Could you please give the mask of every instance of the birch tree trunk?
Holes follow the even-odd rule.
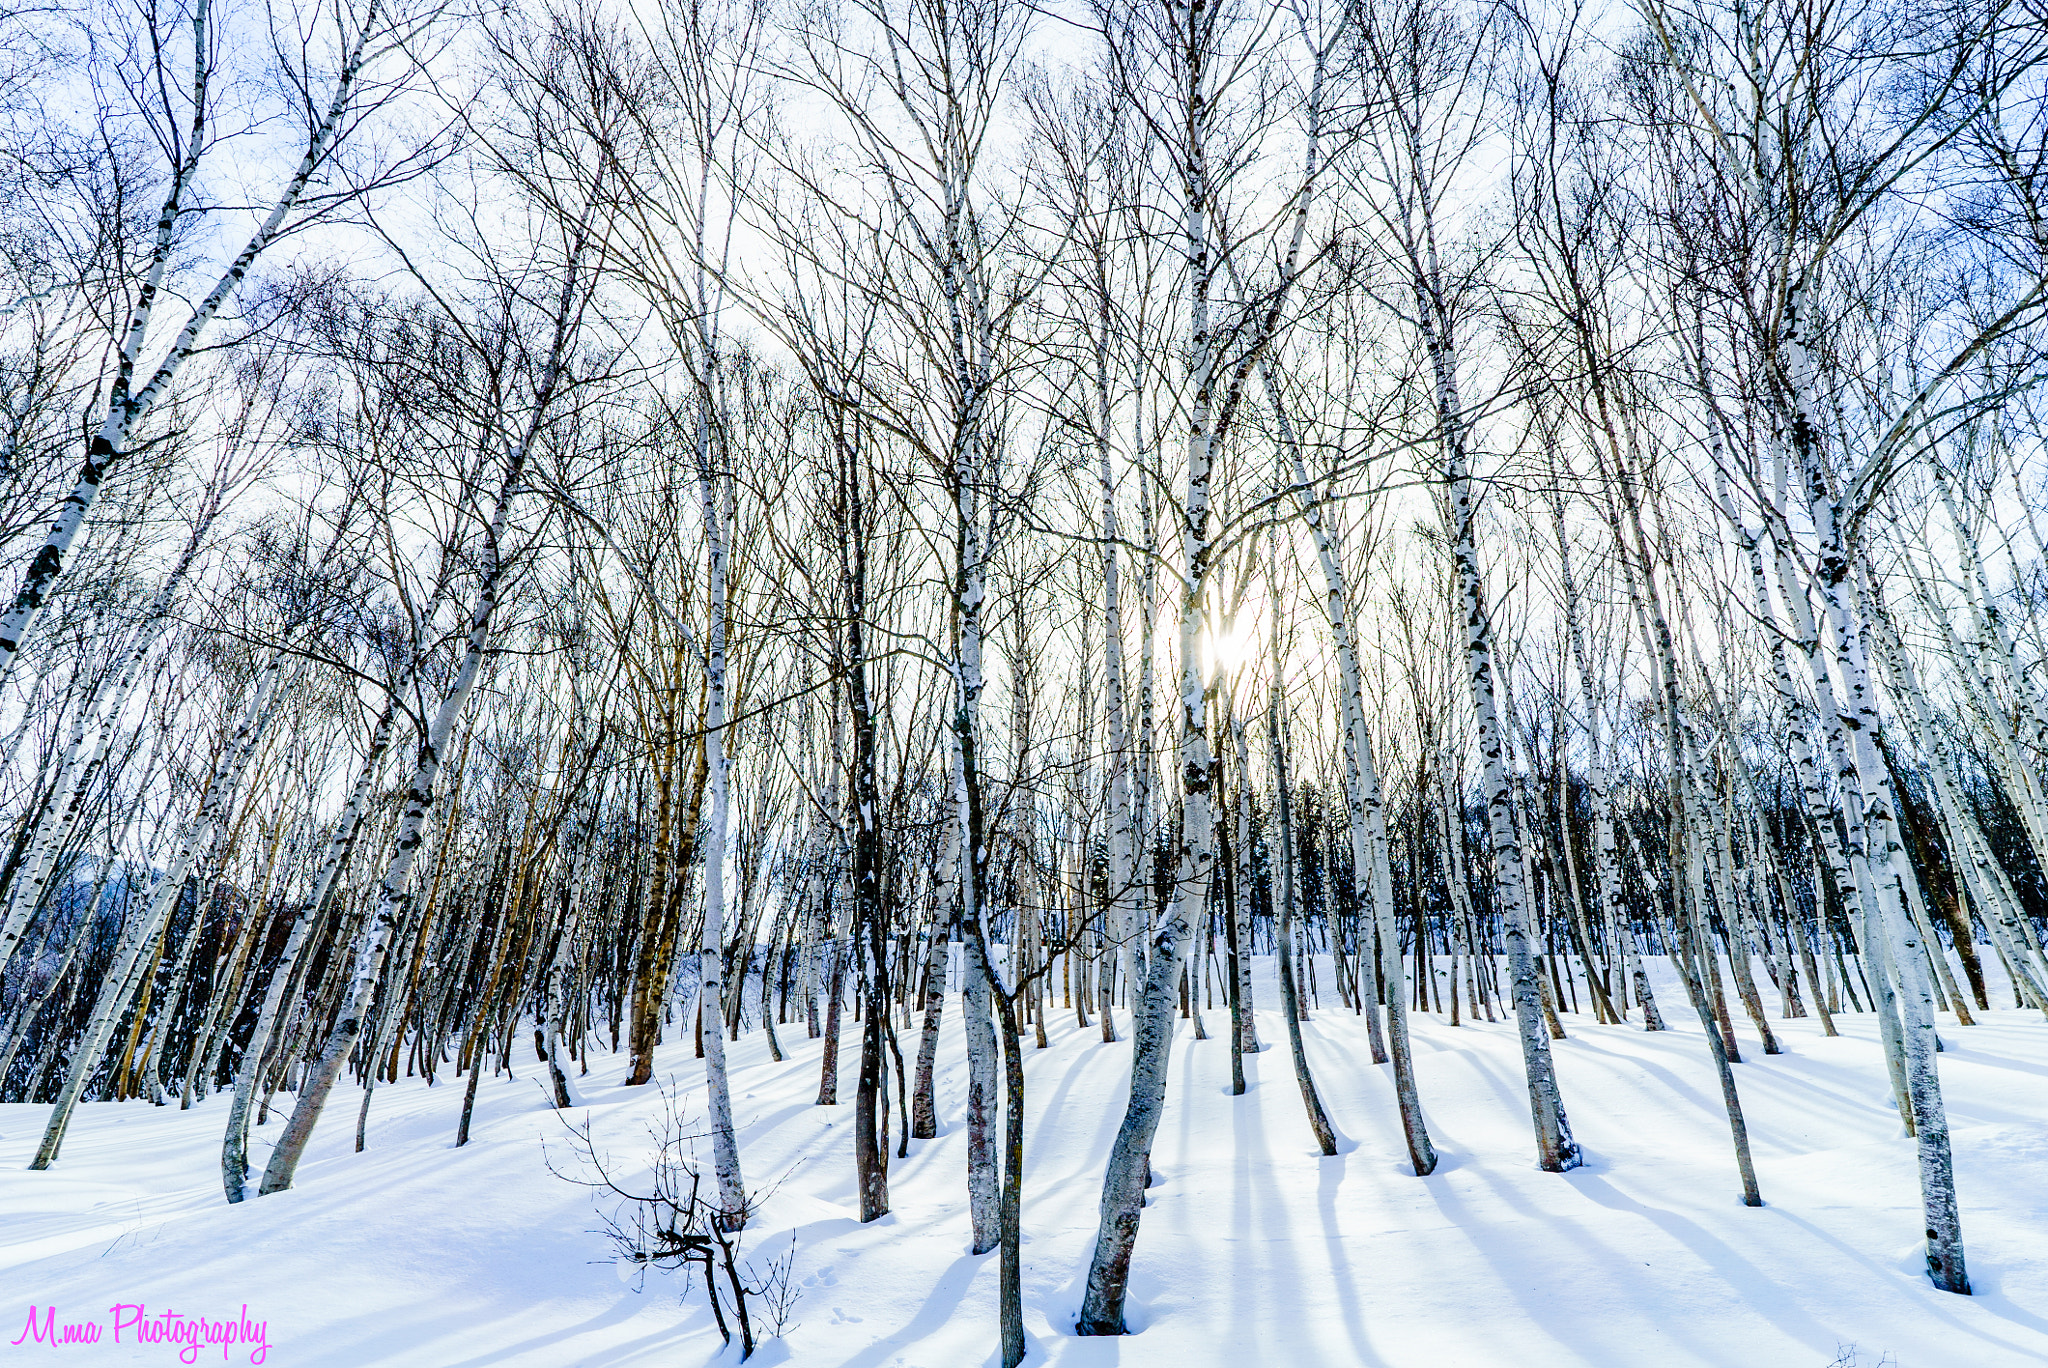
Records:
[[[1105,1169],[1097,1236],[1076,1331],[1080,1335],[1122,1335],[1130,1265],[1149,1176],[1151,1146],[1163,1113],[1177,989],[1190,925],[1186,904],[1206,897],[1215,862],[1211,784],[1214,764],[1207,733],[1207,701],[1201,650],[1203,600],[1211,567],[1211,483],[1222,364],[1212,326],[1210,293],[1217,264],[1213,253],[1207,142],[1214,108],[1208,59],[1215,55],[1217,14],[1191,10],[1170,18],[1175,46],[1175,98],[1189,118],[1185,144],[1175,149],[1181,196],[1181,229],[1189,289],[1188,434],[1179,539],[1185,562],[1179,587],[1177,750],[1182,806],[1175,877],[1167,908],[1150,928],[1142,984],[1133,980],[1132,1075],[1128,1102]]]
[[[212,63],[221,46],[212,26],[211,0],[198,0],[190,21],[194,67],[191,91],[192,115],[155,226],[149,259],[121,334],[106,412],[97,426],[75,482],[0,622],[0,685],[5,683],[23,640],[35,622],[105,482],[124,457],[139,425],[171,386],[210,323],[265,250],[278,238],[305,190],[330,159],[364,67],[378,43],[392,37],[381,23],[383,0],[371,0],[356,35],[344,48],[324,115],[311,127],[295,171],[235,258],[221,272],[139,390],[134,387],[157,309],[170,292],[166,280],[179,242],[178,227],[195,210],[189,199],[212,135],[208,127]]]
[[[94,780],[110,752],[119,721],[152,647],[162,635],[180,583],[191,567],[219,510],[210,493],[188,540],[135,629],[134,640],[101,686],[78,711],[57,766],[57,777],[29,843],[27,853],[12,882],[4,920],[0,920],[0,974],[7,968],[46,890],[59,853],[74,832]],[[85,732],[96,717],[98,723],[91,749],[81,756]]]
[[[996,1165],[997,1087],[995,1074],[997,1045],[991,1013],[989,974],[970,961],[963,987],[963,1018],[969,1065],[967,1105],[967,1180],[972,1230],[971,1253],[979,1255],[997,1247],[1000,1241],[999,1176]],[[957,719],[952,748],[952,759],[956,821],[961,844],[959,902],[962,942],[970,946],[977,936],[985,940],[982,901],[985,891],[977,849],[981,816],[979,785],[971,778],[966,741],[967,706],[963,696],[956,696]]]
[[[272,970],[259,1013],[237,1071],[222,1152],[222,1176],[227,1199],[231,1204],[246,1199],[248,1114],[280,1012],[313,928],[322,922],[331,903],[337,880],[351,853],[378,770],[391,738],[396,713],[395,694],[389,695],[371,735],[368,749],[347,801],[324,848],[309,897],[295,919],[281,955]]]
[[[1293,955],[1295,924],[1295,894],[1292,805],[1289,796],[1277,630],[1273,634],[1268,722],[1268,742],[1278,821],[1278,876],[1274,893],[1280,902],[1276,924],[1279,975],[1284,1016],[1296,1079],[1300,1088],[1311,1129],[1324,1156],[1337,1154],[1336,1138],[1313,1081],[1303,1046],[1297,970]],[[1243,723],[1233,718],[1233,733],[1237,748],[1240,786],[1249,783]],[[1390,989],[1389,998],[1399,996]]]
[[[1840,717],[1850,742],[1840,760],[1852,853],[1864,853],[1876,892],[1879,929],[1889,940],[1905,1010],[1902,1021],[1907,1082],[1911,1096],[1925,1220],[1927,1272],[1943,1291],[1970,1294],[1945,1112],[1937,1070],[1933,1010],[1917,928],[1903,911],[1894,863],[1900,853],[1882,786],[1874,781],[1884,773],[1875,738],[1879,720],[1862,638],[1851,620],[1852,558],[1824,461],[1814,405],[1813,318],[1807,299],[1807,277],[1798,275],[1787,287],[1781,344],[1786,373],[1790,446],[1797,459],[1818,548],[1815,574],[1832,627],[1832,649],[1848,699]]]
[[[704,904],[699,952],[699,1005],[707,1013],[724,1000],[725,855],[729,840],[729,761],[726,748],[727,706],[727,584],[728,536],[720,478],[712,468],[709,380],[701,382],[696,443],[701,518],[708,567],[705,742],[708,773],[708,822],[703,861]],[[748,1216],[748,1201],[741,1173],[727,1071],[723,1022],[715,1016],[704,1039],[705,1070],[714,1170],[719,1192],[721,1226],[730,1232],[742,1228]],[[716,358],[707,348],[701,364],[715,373]],[[856,659],[854,669],[866,668]]]
[[[340,1014],[299,1091],[293,1112],[269,1159],[259,1191],[264,1195],[289,1188],[324,1103],[362,1032],[392,940],[407,917],[413,899],[411,877],[449,739],[473,689],[485,652],[506,566],[500,546],[524,466],[524,442],[511,455],[487,536],[483,579],[471,611],[465,650],[453,679],[421,737],[394,842],[393,853],[380,885],[376,910],[362,929]]]
[[[1102,537],[1102,612],[1104,628],[1104,713],[1108,734],[1110,907],[1105,913],[1110,932],[1124,948],[1124,962],[1132,983],[1137,982],[1136,936],[1149,896],[1148,866],[1138,858],[1135,848],[1141,836],[1127,716],[1119,528],[1109,436],[1110,404],[1107,346],[1107,299],[1105,290],[1096,361],[1096,439]],[[1142,689],[1150,688],[1150,644],[1145,649]],[[1257,1048],[1247,1012],[1240,1035]],[[1105,1040],[1113,1039],[1113,1023],[1104,1009]],[[1152,613],[1148,605],[1142,617],[1149,632]],[[1151,573],[1144,576],[1145,593],[1152,593]],[[1149,704],[1140,709],[1149,727]]]
[[[1322,501],[1306,469],[1298,440],[1281,399],[1277,376],[1270,362],[1262,368],[1294,493],[1315,546],[1324,586],[1321,602],[1339,666],[1344,744],[1344,779],[1353,886],[1360,906],[1371,908],[1373,930],[1366,941],[1377,946],[1374,977],[1385,986],[1388,1040],[1398,1101],[1412,1165],[1418,1177],[1432,1173],[1438,1161],[1421,1111],[1408,1030],[1404,973],[1393,909],[1393,895],[1382,792],[1364,712],[1363,684],[1354,641],[1340,535],[1324,516]],[[1360,987],[1365,1013],[1376,1014],[1369,983]]]
[[[171,862],[142,915],[121,939],[83,1036],[76,1045],[69,1068],[30,1169],[45,1170],[57,1159],[70,1119],[113,1034],[142,981],[144,955],[164,931],[193,867],[210,859],[220,841],[241,780],[271,715],[284,661],[283,651],[272,651],[261,666],[246,709],[218,759],[199,810],[181,834]]]
[[[1493,642],[1476,542],[1476,518],[1449,341],[1441,332],[1440,320],[1446,317],[1433,265],[1417,276],[1415,289],[1434,376],[1447,495],[1446,515],[1463,621],[1466,676],[1474,713],[1476,745],[1480,753],[1495,871],[1495,902],[1505,943],[1541,1169],[1561,1172],[1579,1166],[1584,1159],[1571,1133],[1558,1086],[1542,1013],[1541,992],[1530,944],[1521,852],[1513,821],[1513,794],[1497,705]],[[1434,257],[1433,231],[1427,252]]]
[[[579,268],[588,240],[588,218],[575,229],[554,311],[550,348],[534,390],[530,416],[509,453],[480,551],[478,587],[469,614],[463,654],[436,710],[424,726],[374,913],[362,928],[342,1006],[319,1055],[301,1085],[291,1117],[270,1156],[259,1191],[264,1195],[289,1188],[324,1104],[364,1028],[393,938],[408,919],[413,900],[412,875],[447,747],[477,681],[511,565],[504,543],[530,454],[562,382],[572,339],[581,315]]]

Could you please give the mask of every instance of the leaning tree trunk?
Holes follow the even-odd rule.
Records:
[[[1474,712],[1476,743],[1480,753],[1495,872],[1495,900],[1507,952],[1517,1026],[1521,1042],[1540,1169],[1564,1172],[1584,1162],[1569,1125],[1557,1084],[1529,937],[1521,851],[1514,825],[1513,797],[1497,703],[1492,635],[1476,541],[1476,515],[1453,368],[1451,341],[1444,331],[1449,309],[1440,296],[1432,229],[1427,266],[1416,274],[1415,291],[1434,375],[1448,495],[1447,520],[1465,634],[1466,677]]]
[[[1282,700],[1276,649],[1273,660],[1272,683],[1268,707],[1268,740],[1278,819],[1278,876],[1275,891],[1280,903],[1276,925],[1278,965],[1284,1017],[1296,1079],[1301,1092],[1311,1129],[1324,1156],[1337,1154],[1336,1138],[1319,1096],[1305,1054],[1300,1023],[1299,988],[1293,953],[1296,896],[1294,875],[1293,826],[1285,748],[1286,742],[1281,715]],[[1233,730],[1237,752],[1240,786],[1249,783],[1243,723],[1234,719]]]
[[[0,974],[4,972],[41,900],[60,850],[64,848],[83,813],[95,779],[110,752],[119,721],[151,649],[166,626],[179,584],[191,567],[218,512],[217,502],[209,496],[185,545],[150,606],[136,626],[134,640],[77,713],[57,766],[57,777],[30,838],[27,852],[9,890],[6,914],[0,922]],[[81,755],[86,730],[96,716],[100,722],[90,750]]]
[[[327,842],[310,896],[293,923],[285,946],[273,970],[255,1023],[238,1068],[223,1146],[222,1171],[227,1200],[232,1203],[246,1199],[249,1110],[287,990],[313,929],[324,918],[340,873],[353,847],[381,760],[389,744],[395,718],[395,704],[388,700],[371,735],[369,747],[349,798]]]
[[[1818,546],[1815,576],[1827,609],[1834,656],[1847,698],[1843,714],[1849,745],[1841,763],[1852,850],[1864,855],[1875,887],[1879,928],[1889,941],[1903,1001],[1904,1054],[1917,1143],[1929,1277],[1940,1289],[1966,1295],[1970,1293],[1944,1104],[1937,1071],[1933,1013],[1918,930],[1901,909],[1896,871],[1897,843],[1879,779],[1884,770],[1874,742],[1879,717],[1862,639],[1852,620],[1852,556],[1821,449],[1809,333],[1813,327],[1803,275],[1788,285],[1781,342],[1787,365],[1790,436]]]
[[[480,672],[510,565],[503,544],[529,455],[562,378],[577,313],[578,268],[587,237],[574,240],[556,306],[551,345],[525,429],[509,454],[481,550],[478,588],[470,613],[463,655],[435,713],[423,730],[375,911],[362,928],[352,976],[333,1027],[301,1087],[292,1114],[269,1159],[259,1191],[264,1195],[289,1188],[327,1097],[361,1035],[393,937],[407,920],[413,899],[412,874],[448,744]]]
[[[1419,1177],[1433,1172],[1438,1159],[1422,1115],[1409,1038],[1403,964],[1395,920],[1382,791],[1364,711],[1364,699],[1339,535],[1327,520],[1282,401],[1274,368],[1268,363],[1263,372],[1296,497],[1314,542],[1324,582],[1323,609],[1339,665],[1344,733],[1344,777],[1353,884],[1359,905],[1371,907],[1373,928],[1366,940],[1378,947],[1373,977],[1384,986],[1388,1041],[1399,1108],[1412,1165]],[[1362,1007],[1376,1025],[1376,1012],[1366,985],[1361,985]]]
[[[508,467],[508,476],[500,491],[487,545],[484,578],[471,614],[466,648],[456,674],[420,741],[390,860],[380,885],[376,910],[362,930],[351,981],[344,992],[341,1011],[301,1087],[292,1114],[269,1159],[259,1190],[264,1195],[289,1188],[323,1106],[362,1032],[392,940],[407,918],[413,898],[411,877],[449,740],[480,672],[505,567],[500,544],[523,463],[523,444]]]
[[[1891,676],[1893,695],[1905,699],[1919,738],[1938,809],[1947,816],[1956,867],[1993,940],[2005,956],[2017,995],[2024,1002],[2048,1012],[2048,997],[2017,919],[2024,914],[2010,895],[2003,872],[1992,857],[1971,808],[1956,789],[1955,776],[1960,772],[1908,655],[1890,621],[1874,584],[1863,584],[1867,619],[1877,634],[1881,655]],[[1968,920],[1961,921],[1955,933],[1959,938],[1968,935]]]
[[[184,830],[169,868],[154,890],[144,913],[118,947],[82,1039],[78,1043],[31,1168],[45,1170],[58,1156],[72,1114],[142,980],[145,954],[162,934],[193,867],[211,856],[226,829],[226,820],[242,778],[270,717],[285,658],[282,650],[274,650],[264,662],[244,714],[221,753],[199,811]]]
[[[278,238],[292,210],[332,154],[374,39],[389,37],[377,29],[381,0],[367,11],[361,29],[336,69],[331,98],[320,120],[309,129],[307,143],[294,172],[248,240],[197,305],[141,389],[133,388],[156,308],[167,295],[165,279],[174,259],[180,224],[191,208],[187,199],[196,182],[202,153],[214,140],[205,126],[212,43],[207,5],[199,6],[193,21],[195,106],[198,112],[157,218],[147,272],[137,288],[118,351],[107,410],[90,440],[77,480],[27,569],[14,599],[0,619],[0,685],[5,683],[25,635],[34,624],[107,478],[124,456],[142,420],[166,393],[198,346],[202,334],[263,252]]]
[[[1179,702],[1176,751],[1181,774],[1182,814],[1173,892],[1165,912],[1152,927],[1142,986],[1134,981],[1132,1074],[1128,1102],[1105,1169],[1097,1236],[1076,1331],[1083,1335],[1124,1335],[1130,1263],[1140,1220],[1153,1140],[1162,1116],[1182,957],[1192,929],[1186,905],[1207,895],[1215,864],[1211,785],[1212,771],[1201,655],[1204,595],[1212,557],[1211,484],[1218,417],[1215,388],[1223,373],[1218,342],[1211,332],[1209,296],[1214,272],[1205,150],[1206,78],[1198,42],[1192,42],[1178,78],[1195,126],[1182,174],[1185,247],[1190,274],[1190,340],[1188,373],[1192,386],[1180,541],[1186,561],[1181,586],[1178,629]]]

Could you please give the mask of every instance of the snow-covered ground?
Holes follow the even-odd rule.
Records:
[[[1766,1207],[1743,1208],[1712,1066],[1691,1021],[1662,1036],[1567,1016],[1571,1038],[1555,1045],[1569,1118],[1590,1162],[1569,1176],[1537,1172],[1513,1027],[1416,1017],[1417,1075],[1442,1164],[1428,1180],[1407,1171],[1387,1069],[1370,1065],[1361,1024],[1327,998],[1304,1035],[1343,1152],[1320,1158],[1305,1122],[1277,1010],[1258,1015],[1268,1050],[1246,1062],[1251,1091],[1233,1100],[1220,1010],[1204,1043],[1181,1030],[1135,1266],[1130,1339],[1073,1337],[1104,1160],[1122,1111],[1129,1052],[1057,1013],[1049,1050],[1030,1052],[1024,1296],[1033,1363],[1178,1367],[1315,1365],[1869,1368],[1997,1368],[2048,1364],[2048,1022],[2006,1009],[1947,1037],[1942,1061],[1975,1297],[1935,1292],[1921,1273],[1914,1153],[1890,1107],[1872,1017],[1846,1014],[1834,1041],[1811,1019],[1781,1024],[1789,1053],[1765,1059],[1745,1024],[1741,1088]],[[483,1080],[471,1145],[452,1148],[462,1088],[409,1081],[376,1094],[365,1154],[352,1152],[357,1090],[338,1088],[294,1191],[230,1208],[219,1195],[220,1097],[185,1112],[137,1103],[82,1106],[57,1168],[26,1172],[47,1109],[0,1107],[0,1364],[174,1364],[166,1344],[15,1345],[33,1305],[111,1329],[115,1304],[261,1324],[277,1368],[698,1365],[722,1349],[701,1291],[676,1275],[622,1283],[589,1193],[549,1173],[573,1157],[522,1048],[517,1080]],[[820,1044],[785,1028],[786,1063],[771,1063],[758,1030],[733,1047],[733,1091],[749,1185],[773,1188],[751,1248],[771,1254],[796,1237],[797,1327],[753,1361],[853,1368],[958,1368],[995,1362],[996,1256],[970,1257],[964,1184],[963,1047],[956,1002],[948,1002],[939,1094],[945,1131],[891,1170],[892,1215],[857,1223],[846,1106],[814,1106]],[[660,1099],[620,1085],[624,1060],[597,1055],[580,1091],[600,1145],[621,1158],[642,1152]],[[660,1056],[685,1095],[702,1090],[685,1031]],[[195,1361],[249,1362],[247,1350],[207,1347]],[[1667,1016],[1691,1015],[1666,981]],[[1261,961],[1262,1004],[1278,1000]]]

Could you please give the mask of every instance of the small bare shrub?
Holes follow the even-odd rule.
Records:
[[[756,1264],[742,1257],[746,1224],[767,1193],[749,1193],[743,1210],[728,1214],[702,1192],[702,1176],[693,1151],[701,1132],[687,1131],[680,1105],[672,1091],[662,1088],[663,1110],[659,1123],[648,1127],[654,1148],[645,1184],[636,1188],[619,1181],[617,1162],[597,1148],[588,1116],[579,1124],[565,1120],[579,1172],[567,1172],[548,1161],[555,1175],[590,1189],[601,1200],[614,1199],[601,1231],[611,1240],[616,1258],[641,1270],[694,1268],[700,1273],[718,1328],[729,1345],[736,1325],[740,1336],[742,1361],[751,1356],[760,1338],[777,1338],[796,1326],[792,1315],[802,1290],[790,1276],[797,1250],[793,1233],[787,1250]]]

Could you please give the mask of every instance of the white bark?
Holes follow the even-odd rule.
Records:
[[[222,838],[239,785],[269,719],[282,672],[284,652],[272,651],[259,669],[245,711],[219,756],[199,810],[182,831],[169,867],[154,889],[142,916],[126,928],[81,1040],[76,1044],[67,1075],[54,1105],[31,1169],[46,1169],[57,1159],[70,1119],[115,1030],[141,984],[148,948],[155,943],[175,910],[177,899],[194,867],[212,856]]]
[[[4,922],[0,922],[0,972],[4,972],[44,894],[59,851],[64,847],[83,811],[92,782],[109,753],[122,714],[152,647],[163,633],[177,589],[196,558],[217,510],[209,499],[182,551],[135,629],[133,641],[89,699],[78,710],[58,761],[58,776],[11,889]],[[85,733],[98,720],[91,750],[81,755]]]
[[[1848,699],[1839,716],[1848,742],[1838,757],[1853,858],[1862,855],[1877,897],[1875,924],[1888,941],[1902,999],[1905,1066],[1918,1148],[1929,1277],[1941,1288],[1963,1294],[1969,1291],[1947,1125],[1937,1070],[1932,998],[1927,984],[1918,930],[1903,910],[1895,867],[1897,841],[1879,777],[1885,773],[1875,742],[1878,713],[1862,639],[1851,618],[1853,552],[1844,539],[1840,513],[1824,461],[1815,411],[1810,311],[1803,276],[1788,286],[1780,345],[1786,361],[1791,449],[1797,457],[1818,548],[1816,575],[1832,631],[1832,651]]]
[[[194,54],[193,123],[158,217],[149,267],[139,287],[119,350],[108,410],[96,430],[76,482],[26,572],[16,596],[0,620],[0,684],[4,682],[105,481],[122,457],[139,423],[168,390],[211,321],[280,232],[309,184],[330,156],[380,26],[382,0],[371,0],[360,28],[342,58],[325,114],[309,131],[307,143],[293,174],[240,252],[221,273],[139,391],[131,388],[157,307],[167,293],[165,279],[172,260],[176,227],[192,207],[186,202],[208,139],[206,128],[211,61],[220,44],[211,31],[210,0],[199,0],[191,23]]]
[[[479,556],[479,584],[470,610],[462,657],[433,715],[424,727],[375,909],[359,933],[353,972],[340,1013],[298,1095],[290,1120],[270,1156],[259,1192],[265,1195],[288,1188],[327,1097],[362,1032],[394,937],[408,919],[413,897],[412,874],[450,738],[472,692],[489,645],[495,613],[505,591],[509,565],[505,544],[513,509],[523,484],[527,462],[564,375],[571,341],[580,320],[579,270],[588,241],[588,222],[577,224],[555,308],[550,349],[535,387],[528,420],[508,453]]]
[[[697,440],[698,484],[708,572],[705,741],[708,784],[703,873],[704,903],[699,961],[699,1006],[707,1016],[703,1037],[714,1171],[719,1190],[720,1220],[728,1231],[742,1227],[747,1215],[747,1197],[741,1173],[726,1064],[722,1009],[724,998],[725,853],[729,838],[729,759],[726,747],[727,711],[727,597],[728,535],[719,478],[712,470],[708,413],[700,407]]]

